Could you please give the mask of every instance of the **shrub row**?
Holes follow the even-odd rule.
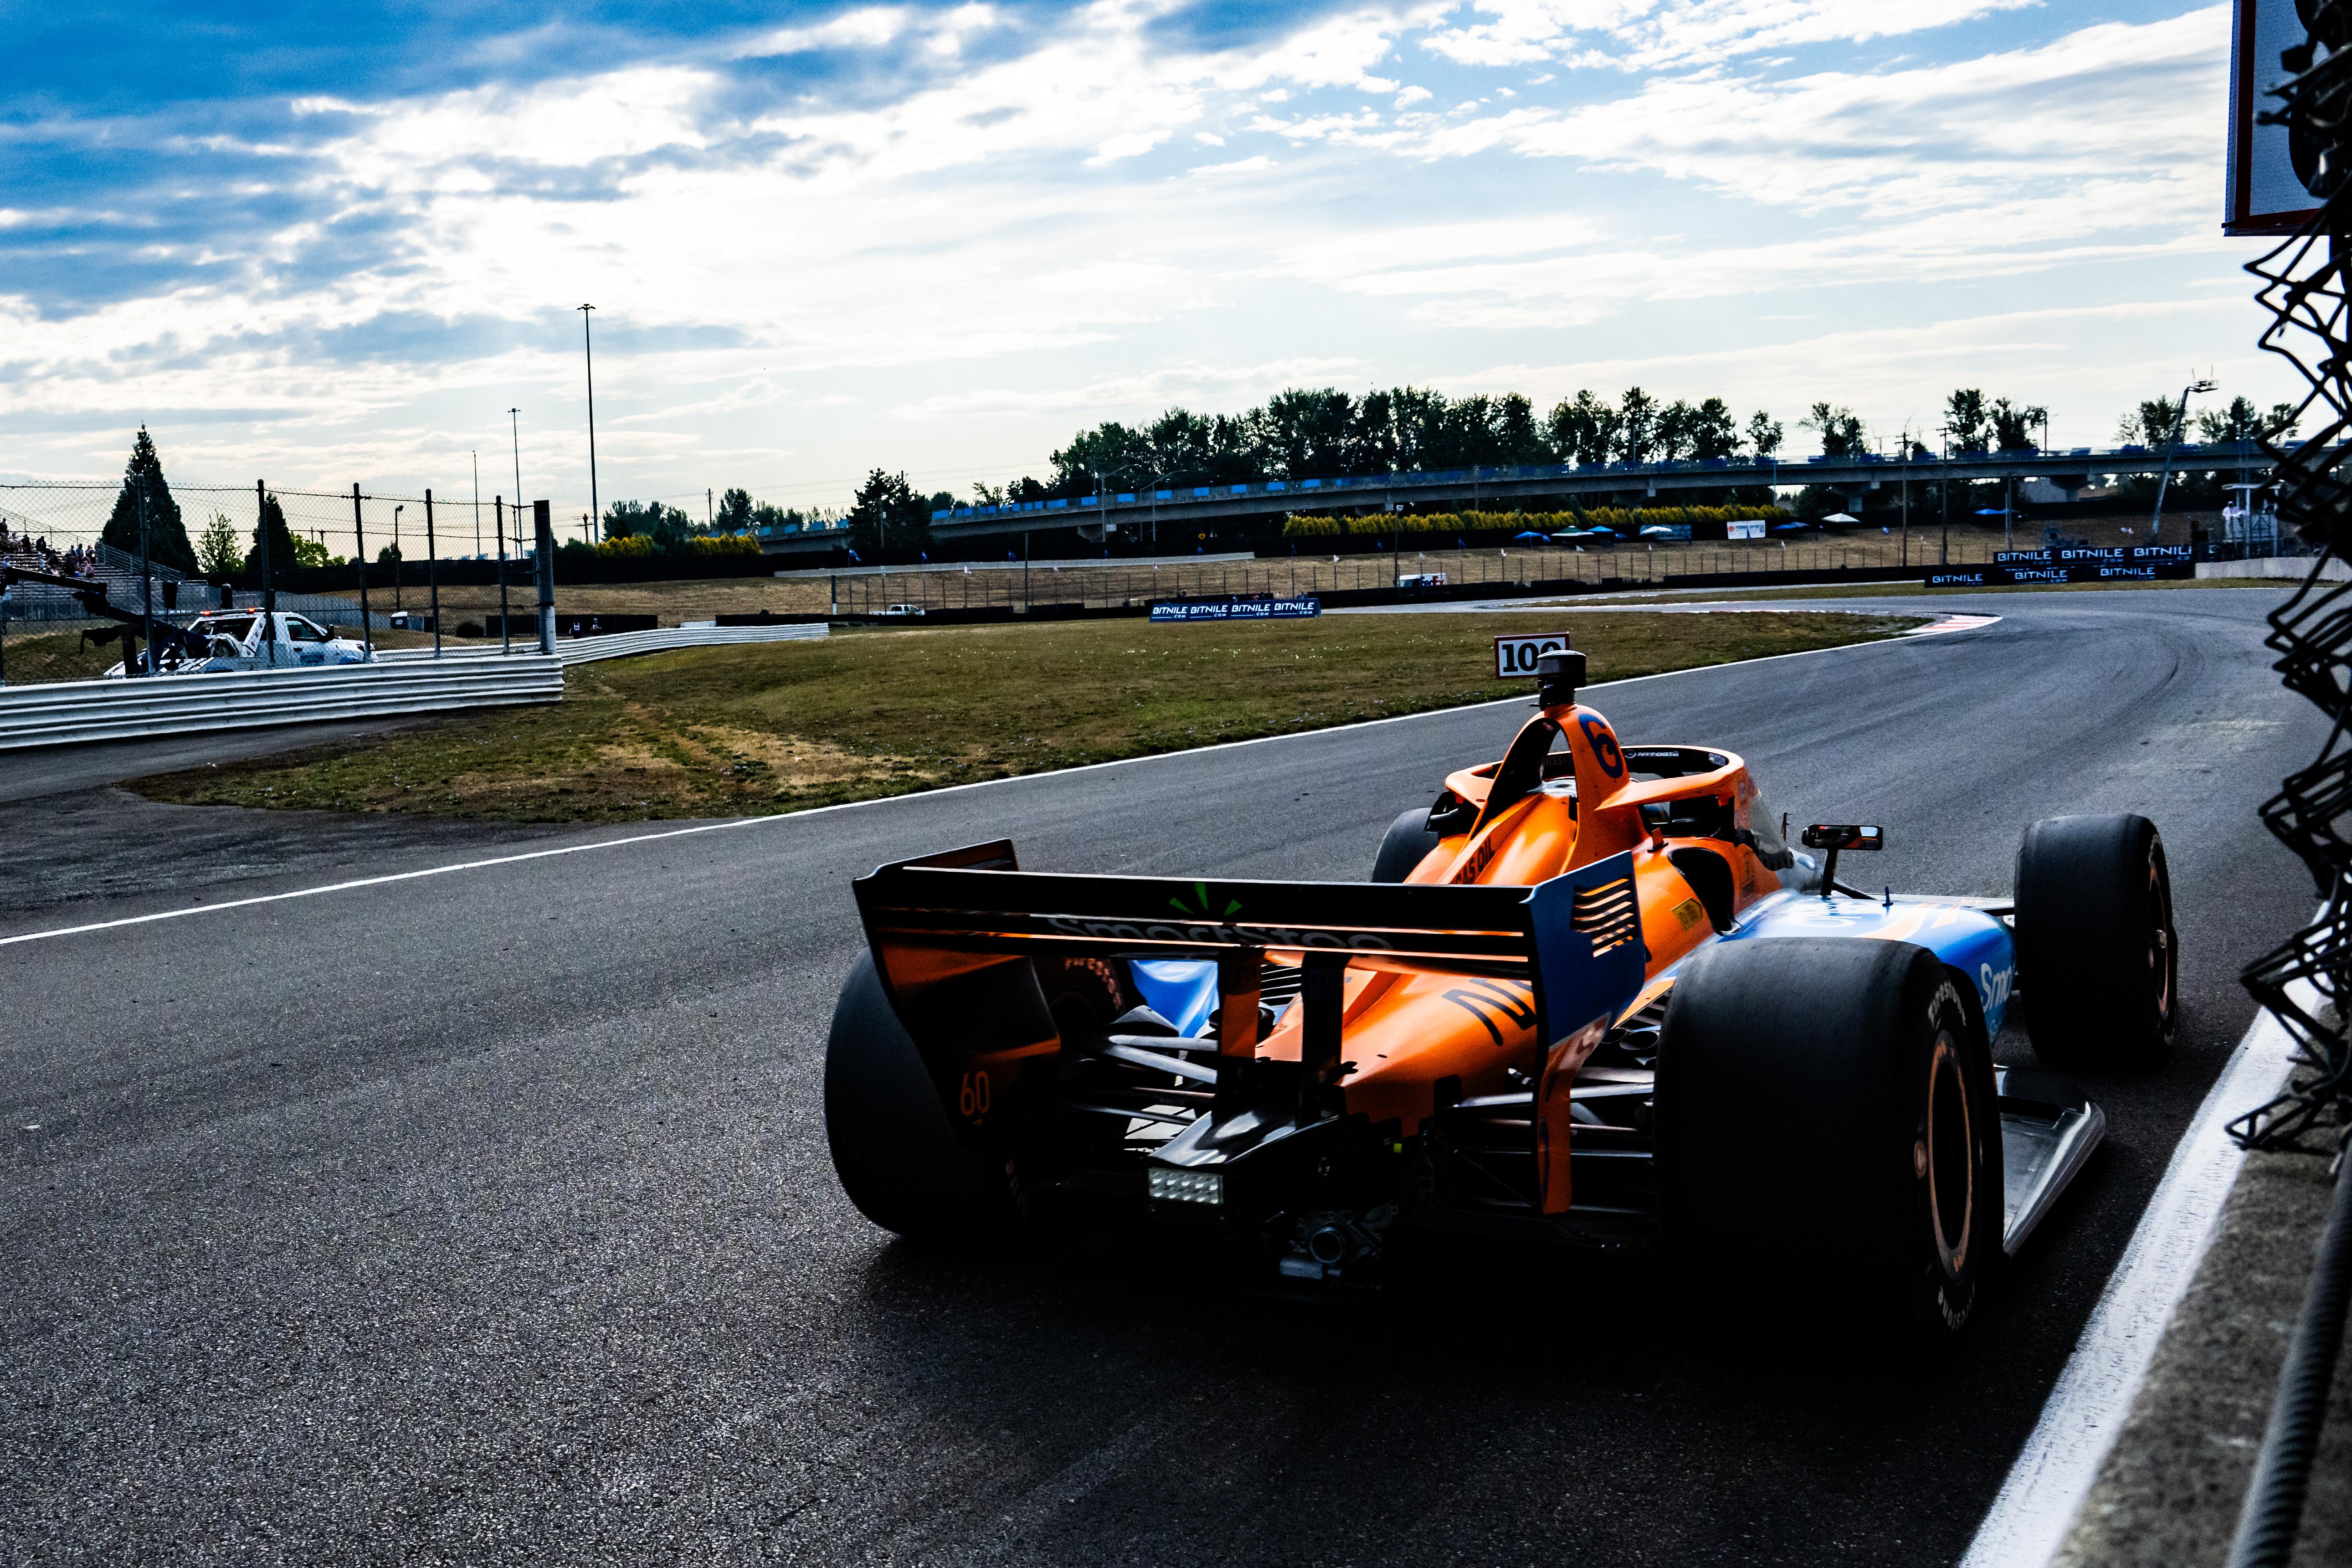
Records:
[[[721,556],[761,553],[757,539],[745,535],[696,536],[677,540],[664,548],[649,534],[637,534],[607,540],[593,546],[593,552],[600,558],[614,560],[651,557],[656,555]]]

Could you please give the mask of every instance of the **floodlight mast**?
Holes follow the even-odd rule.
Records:
[[[2166,438],[2164,457],[2160,468],[2159,487],[2153,511],[2149,539],[2152,544],[2160,541],[2162,511],[2168,483],[2171,458],[2184,430],[2188,402],[2191,393],[2210,393],[2218,384],[2210,378],[2195,378],[2184,389],[2176,410],[2172,426]]]
[[[596,457],[593,429],[593,344],[590,328],[591,313],[596,307],[583,302],[578,309],[583,315],[583,362],[586,386],[592,496],[592,512],[600,529],[602,521],[601,505],[597,489]]]

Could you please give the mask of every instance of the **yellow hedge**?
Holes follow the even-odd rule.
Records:
[[[692,537],[682,542],[687,553],[703,556],[757,554],[761,552],[757,539],[738,535],[715,537]],[[644,558],[656,554],[654,540],[648,535],[634,535],[603,542],[595,547],[598,554],[607,558]]]

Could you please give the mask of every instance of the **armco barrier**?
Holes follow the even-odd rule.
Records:
[[[794,625],[725,626],[700,626],[556,639],[554,658],[563,666],[677,648],[824,638],[829,634],[826,625]],[[494,647],[448,647],[436,661],[430,647],[379,651],[380,662],[408,668],[425,663],[469,664],[509,657]],[[518,638],[516,657],[522,657],[522,642]]]
[[[562,695],[563,665],[535,654],[515,658],[158,677],[151,679],[78,681],[0,689],[0,751],[353,718],[433,712],[464,708],[559,701]]]

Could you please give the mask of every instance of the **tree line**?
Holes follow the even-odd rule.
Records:
[[[1765,409],[1740,419],[1722,397],[1664,401],[1636,384],[1612,400],[1583,389],[1542,414],[1520,393],[1454,396],[1410,385],[1354,395],[1336,388],[1288,388],[1241,415],[1205,415],[1173,406],[1148,423],[1101,422],[1052,452],[1049,477],[971,485],[972,500],[984,507],[1089,497],[1106,486],[1116,492],[1497,467],[1637,463],[1779,457],[1784,426]],[[872,469],[844,513],[782,508],[730,487],[702,522],[662,500],[617,500],[605,509],[601,533],[633,554],[707,554],[711,538],[765,530],[846,522],[849,546],[864,561],[920,561],[930,550],[930,515],[956,504],[950,492],[919,492],[901,472]],[[275,569],[331,563],[324,546],[290,533],[275,495],[264,499],[261,522],[244,544],[226,518],[217,515],[192,542],[150,434],[140,427],[103,540],[131,554],[140,549],[142,500],[150,558],[186,575],[256,573],[265,548]],[[1954,388],[1934,426],[1894,433],[1891,456],[2032,450],[2048,439],[2045,407],[1973,388]],[[2244,396],[2185,417],[2179,398],[2157,395],[2126,411],[2116,428],[2118,440],[2156,449],[2176,441],[2276,440],[2294,435],[2297,411],[2287,403],[2262,410]],[[1888,449],[1891,442],[1848,406],[1819,400],[1798,423],[1831,458]],[[1770,505],[1770,486],[1725,486],[1719,501]],[[2219,488],[2217,475],[2185,476],[2188,500]],[[1800,516],[1835,509],[1835,498],[1807,494],[1796,507]]]

